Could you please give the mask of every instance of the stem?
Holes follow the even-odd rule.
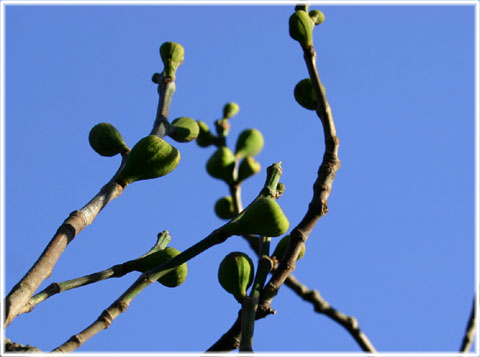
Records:
[[[476,311],[476,297],[474,297],[473,302],[472,308],[469,319],[464,337],[459,351],[465,353],[470,351],[474,341],[476,322],[477,317],[476,316],[477,312]]]
[[[161,249],[165,249],[171,239],[170,235],[166,230],[157,235],[157,240],[154,246],[145,254],[139,258],[115,265],[107,269],[91,274],[78,278],[58,283],[57,281],[53,283],[39,293],[32,297],[22,309],[19,314],[30,312],[34,309],[35,306],[52,296],[59,293],[72,289],[87,285],[111,278],[121,277],[135,270],[135,263],[139,260]]]
[[[6,298],[5,303],[5,327],[7,327],[20,312],[24,305],[26,304],[43,281],[50,276],[54,266],[67,246],[81,230],[90,225],[98,214],[108,203],[122,194],[123,190],[122,186],[118,184],[114,181],[115,175],[110,182],[105,185],[96,196],[81,209],[73,212],[69,216],[57,230],[55,234],[41,255],[38,259],[26,274],[12,289]],[[122,167],[125,160],[122,160]]]
[[[169,134],[170,129],[170,125],[168,121],[168,116],[171,102],[176,88],[174,80],[170,77],[163,77],[163,74],[159,80],[157,89],[159,96],[156,118],[150,135],[155,135],[161,138]]]
[[[261,291],[265,283],[267,277],[273,267],[273,263],[269,256],[270,244],[271,238],[264,237],[258,265],[257,271],[252,290],[249,297],[244,300],[242,307],[241,337],[240,342],[240,352],[253,352],[253,346],[254,324]]]
[[[316,54],[313,48],[304,49],[304,58],[307,66],[318,103],[317,111],[316,112],[322,122],[325,139],[325,151],[322,162],[319,168],[317,178],[313,186],[313,197],[309,205],[307,212],[299,224],[294,228],[290,234],[290,240],[285,254],[269,282],[265,287],[262,293],[261,302],[266,307],[268,307],[289,274],[295,270],[296,262],[297,257],[301,250],[302,245],[308,238],[317,221],[328,212],[328,200],[332,187],[336,172],[340,167],[340,162],[338,155],[339,140],[336,133],[332,112],[321,84],[316,66]],[[266,308],[265,311],[270,310]]]
[[[121,264],[115,265],[107,269],[81,277],[62,282],[55,282],[51,284],[46,288],[31,298],[23,307],[19,314],[31,312],[35,306],[54,295],[69,290],[94,283],[111,278],[116,278],[124,276],[134,270],[131,264],[132,260]]]
[[[104,329],[108,328],[115,318],[127,310],[131,302],[142,290],[180,265],[193,258],[204,251],[217,244],[224,242],[230,236],[225,232],[224,227],[220,227],[205,238],[170,260],[161,265],[142,274],[122,295],[105,310],[101,314],[94,322],[81,332],[73,336],[63,344],[51,352],[71,352],[75,350],[96,334]]]
[[[310,290],[304,285],[299,282],[293,275],[289,275],[288,279],[284,283],[294,291],[303,299],[313,304],[314,306],[314,310],[319,313],[324,314],[344,327],[351,335],[362,349],[362,351],[376,353],[377,351],[366,335],[360,330],[357,319],[351,316],[348,316],[330,306],[330,304],[322,298],[318,291],[314,290]]]

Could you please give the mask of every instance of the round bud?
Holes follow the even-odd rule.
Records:
[[[295,86],[294,93],[295,100],[303,107],[310,110],[316,110],[317,106],[317,102],[313,88],[310,77],[302,80]]]
[[[160,177],[169,173],[175,169],[180,160],[180,154],[178,150],[163,140],[154,135],[150,135],[140,140],[132,149],[127,157],[124,167],[115,181],[124,187],[132,182]]]
[[[173,132],[169,136],[173,139],[178,142],[189,142],[196,139],[199,134],[199,126],[195,120],[191,118],[187,117],[181,117],[174,120],[171,124],[173,128]]]
[[[259,162],[253,157],[251,156],[246,156],[240,163],[238,171],[238,182],[244,181],[246,179],[256,174],[261,170],[261,166]]]
[[[290,235],[286,235],[279,241],[271,257],[275,256],[277,260],[281,260],[287,248],[290,237]],[[297,258],[297,261],[303,257],[305,253],[305,244],[302,244],[302,247],[300,252]]]
[[[143,273],[144,272],[152,269],[163,264],[179,254],[181,253],[176,249],[172,247],[166,247],[165,249],[156,251],[137,260],[135,270]],[[158,280],[158,282],[165,286],[170,287],[176,287],[180,285],[185,281],[188,271],[187,264],[183,263],[175,268],[170,272],[165,275]]]
[[[325,19],[325,15],[319,10],[313,10],[309,12],[310,19],[311,18],[315,25],[318,25],[322,23]]]
[[[285,184],[284,184],[280,182],[277,185],[276,190],[278,195],[277,197],[281,196],[285,191]]]
[[[211,133],[208,126],[205,122],[201,121],[197,121],[197,122],[199,129],[199,133],[196,140],[197,144],[201,147],[207,147],[213,144],[214,140],[214,137]]]
[[[246,295],[246,291],[252,284],[254,276],[254,268],[252,260],[245,254],[241,252],[232,252],[223,259],[219,267],[218,274],[218,278],[219,282],[224,289],[235,297],[240,303]]]
[[[242,132],[239,136],[236,145],[236,157],[242,158],[248,156],[254,156],[258,154],[262,150],[264,143],[263,135],[259,130],[255,129],[247,129]]]
[[[207,162],[206,167],[207,172],[213,177],[219,179],[226,181],[227,183],[233,181],[233,171],[235,163],[235,157],[231,151],[228,147],[223,146],[217,149]]]
[[[175,73],[179,66],[183,63],[184,57],[184,48],[180,44],[172,42],[166,42],[161,45],[160,50],[160,55],[162,60],[164,64],[164,71],[163,73],[165,77],[170,77],[175,80]]]
[[[242,212],[238,218],[234,220],[226,226],[226,229],[229,233],[237,235],[244,235],[251,234],[269,237],[276,237],[285,234],[289,227],[289,222],[276,200],[271,197],[264,197],[257,199]]]
[[[226,196],[217,200],[214,207],[215,212],[218,217],[222,219],[228,220],[233,218],[235,214],[235,208],[234,210],[233,200],[231,196]]]
[[[89,142],[91,146],[99,155],[104,156],[110,157],[122,152],[128,151],[129,149],[123,140],[122,136],[114,126],[108,123],[99,123],[93,127],[90,131],[89,136]]]
[[[223,118],[228,119],[234,116],[238,113],[240,109],[238,104],[234,102],[230,102],[225,105],[223,109]]]
[[[299,42],[302,47],[305,48],[313,46],[313,30],[314,24],[307,12],[301,10],[296,12],[289,18],[289,30],[290,36],[294,39]]]

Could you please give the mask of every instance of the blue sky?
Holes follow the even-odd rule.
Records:
[[[475,202],[475,79],[475,9],[474,5],[384,6],[314,4],[327,18],[313,33],[320,76],[325,85],[341,142],[339,155],[342,162],[329,201],[329,213],[319,221],[307,242],[307,250],[294,275],[311,289],[317,289],[332,306],[358,319],[361,328],[379,351],[458,351],[474,295]],[[115,124],[130,148],[151,130],[159,97],[150,76],[163,68],[157,49],[164,41],[176,41],[185,47],[185,61],[177,72],[176,89],[169,117],[189,116],[213,125],[227,102],[236,101],[241,111],[233,120],[227,143],[232,149],[240,132],[248,127],[262,130],[266,145],[257,158],[264,169],[242,186],[243,203],[251,202],[263,185],[266,166],[282,160],[286,192],[278,201],[294,228],[305,213],[324,148],[321,122],[313,113],[300,107],[293,98],[293,87],[307,75],[300,46],[288,36],[288,20],[294,4],[265,6],[19,6],[6,5],[5,150],[5,293],[25,274],[67,215],[87,203],[116,171],[121,159],[100,157],[88,145],[88,132],[99,121]],[[214,149],[169,140],[183,155],[177,170],[162,178],[132,184],[72,241],[44,285],[82,276],[140,256],[153,245],[157,233],[167,229],[172,235],[171,245],[183,251],[224,223],[212,212],[215,201],[229,192],[225,183],[208,176],[204,166]],[[254,258],[254,254],[240,237],[234,237],[189,262],[189,274],[184,285],[172,290],[155,283],[140,294],[110,328],[93,337],[77,351],[204,351],[230,327],[237,315],[238,303],[217,284],[217,266],[230,251],[243,251]],[[11,340],[51,350],[88,325],[139,277],[135,273],[60,294],[37,306],[32,313],[19,316],[5,332]],[[254,351],[361,351],[344,328],[319,313],[284,286],[272,304],[278,313],[256,323]]]

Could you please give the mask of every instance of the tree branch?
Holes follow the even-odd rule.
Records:
[[[375,353],[377,352],[373,345],[368,338],[360,329],[356,318],[346,315],[330,306],[328,302],[324,300],[317,290],[309,290],[306,286],[302,284],[291,274],[285,281],[285,285],[290,287],[295,292],[304,300],[312,303],[316,312],[326,315],[344,327],[351,335],[359,345],[363,351]]]
[[[474,297],[473,302],[473,303],[470,315],[465,334],[459,351],[465,353],[470,351],[474,341],[475,332],[477,315],[476,308],[477,310],[476,301],[476,297]]]
[[[41,353],[42,351],[36,347],[29,345],[25,345],[13,342],[9,339],[5,337],[5,343],[4,348],[5,346],[5,352],[34,353],[39,352]]]

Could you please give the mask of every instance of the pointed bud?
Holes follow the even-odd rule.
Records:
[[[210,131],[208,126],[205,122],[201,121],[197,121],[197,123],[199,127],[199,134],[196,140],[197,144],[201,147],[207,147],[213,144],[214,140],[214,136],[213,135]]]
[[[233,181],[233,171],[235,163],[235,157],[231,151],[231,150],[226,147],[220,147],[215,152],[210,158],[207,162],[206,168],[208,173],[213,177],[219,179],[223,180],[228,183]]]
[[[251,156],[246,156],[240,163],[238,171],[238,182],[244,181],[246,179],[256,174],[261,170],[261,166],[259,162],[253,157]]]

